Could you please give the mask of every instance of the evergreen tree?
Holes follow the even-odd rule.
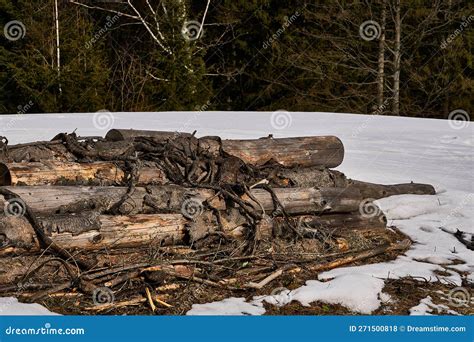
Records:
[[[92,38],[96,29],[83,10],[60,1],[59,11],[61,66],[60,78],[57,71],[56,36],[53,1],[27,0],[18,0],[13,3],[7,0],[0,0],[0,26],[4,27],[13,21],[18,22],[17,26],[23,31],[24,37],[17,40],[12,40],[3,35],[1,39],[0,54],[0,83],[4,86],[0,96],[1,112],[16,113],[19,106],[23,106],[31,101],[34,105],[29,112],[78,112],[95,111],[105,108],[106,103],[104,93],[108,74],[106,62],[100,41],[87,49],[86,45]]]

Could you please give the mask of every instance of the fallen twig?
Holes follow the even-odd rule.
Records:
[[[156,307],[153,301],[150,291],[148,287],[146,287],[145,290],[146,290],[146,294],[148,301],[149,304],[151,309],[152,309],[153,314],[154,313],[156,309]]]
[[[308,270],[316,272],[327,270],[335,268],[372,257],[379,255],[387,251],[401,250],[408,248],[411,244],[410,240],[407,239],[395,244],[391,244],[383,245],[377,248],[363,252],[362,253],[339,259],[323,264],[308,267]]]
[[[119,308],[129,306],[137,305],[145,302],[147,300],[146,299],[142,297],[138,297],[126,301],[110,303],[107,303],[85,308],[85,310],[90,311],[101,311],[106,310],[112,308]]]
[[[283,270],[281,268],[270,275],[268,276],[258,283],[250,282],[249,283],[245,285],[245,287],[257,289],[261,289],[266,285],[275,279],[283,274]]]

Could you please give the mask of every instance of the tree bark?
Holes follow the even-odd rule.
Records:
[[[80,163],[55,161],[51,160],[50,161],[36,162],[6,163],[0,163],[0,186],[19,185],[52,185],[85,184],[104,185],[121,184],[125,184],[125,172],[119,167],[121,163],[103,162]],[[144,166],[139,169],[139,175],[138,184],[166,184],[168,181],[163,171],[156,167]]]

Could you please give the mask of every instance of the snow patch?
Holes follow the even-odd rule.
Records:
[[[229,298],[221,301],[205,304],[194,304],[187,315],[260,315],[266,313],[262,303],[264,302],[279,306],[285,305],[293,301],[298,301],[304,306],[309,306],[311,303],[319,301],[331,304],[339,304],[354,312],[365,314],[370,314],[379,307],[381,303],[390,301],[390,296],[382,292],[384,285],[384,281],[373,277],[361,274],[347,274],[325,282],[314,280],[307,281],[306,285],[292,291],[288,290],[284,290],[277,294],[266,296],[255,296],[252,301],[246,302],[244,298]]]
[[[381,302],[380,295],[384,286],[384,281],[373,277],[362,274],[351,273],[337,277],[331,281],[323,282],[312,280],[307,281],[306,285],[292,291],[292,299],[299,301],[302,305],[307,306],[311,303],[317,301],[333,304],[339,304],[355,312],[366,314],[370,314],[380,306]]]
[[[442,304],[436,304],[432,302],[432,297],[428,296],[421,300],[419,304],[409,309],[410,315],[433,315],[433,311],[435,311],[435,314],[441,314],[460,315],[456,311],[452,310],[447,306]]]
[[[20,303],[16,298],[10,297],[4,297],[0,299],[0,316],[5,315],[58,315],[51,312],[44,307],[38,304],[32,304]]]
[[[186,315],[254,315],[261,315],[265,313],[265,309],[261,303],[250,303],[246,302],[244,298],[237,298],[231,297],[221,301],[204,304],[194,304],[191,310],[186,313]]]

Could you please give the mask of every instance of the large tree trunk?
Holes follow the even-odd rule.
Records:
[[[34,212],[42,215],[53,214],[79,213],[92,210],[106,212],[124,197],[128,189],[124,187],[57,186],[18,186],[6,188],[18,195]],[[136,187],[132,193],[128,195],[122,205],[118,208],[118,212],[128,215],[148,213],[179,213],[185,210],[184,206],[191,200],[193,205],[204,207],[202,203],[206,201],[214,208],[220,210],[230,209],[229,204],[226,204],[222,197],[216,196],[214,191],[208,189],[190,188],[174,185]],[[351,212],[358,211],[360,203],[364,198],[357,189],[337,188],[274,188],[273,191],[286,212],[292,214],[329,213]],[[249,203],[250,207],[259,212],[263,209],[268,214],[276,209],[270,193],[262,189],[254,189],[250,190],[251,197],[245,194],[241,198]],[[0,206],[5,207],[6,202],[0,197]]]
[[[328,212],[336,213],[340,212],[347,213],[358,211],[360,204],[363,199],[359,191],[355,189],[341,188],[325,188],[321,189],[309,188],[282,188],[278,189],[272,189],[279,200],[285,211],[289,214],[329,213]],[[258,210],[262,207],[268,213],[276,209],[274,205],[273,200],[269,192],[262,189],[254,189],[250,191],[252,196],[257,201],[253,201],[247,194],[242,197],[252,203],[254,209]]]
[[[204,219],[189,220],[180,214],[120,215],[113,216],[107,215],[98,215],[88,212],[77,215],[62,215],[42,216],[38,218],[41,228],[56,246],[61,249],[72,250],[76,249],[96,251],[101,250],[140,247],[160,246],[186,244],[191,239],[201,238],[218,229],[217,222],[210,213],[203,214]],[[308,237],[312,237],[322,230],[328,231],[336,235],[343,235],[347,230],[360,229],[383,229],[386,225],[386,219],[381,211],[376,211],[370,215],[363,215],[356,213],[335,214],[316,216],[301,215],[295,216],[298,231]],[[2,245],[0,249],[0,256],[30,254],[41,250],[32,225],[23,217],[5,216],[0,218],[0,233]],[[242,231],[245,220],[239,213],[235,217],[231,214],[222,216],[223,233],[231,237],[238,238],[244,235]],[[277,217],[270,221],[261,221],[266,223],[267,236],[278,235],[285,220]]]
[[[223,150],[228,153],[241,159],[245,162],[250,164],[260,166],[272,161],[276,162],[286,167],[300,166],[304,167],[311,166],[316,166],[330,168],[337,167],[342,163],[344,156],[344,148],[342,143],[337,137],[331,136],[322,136],[318,137],[283,138],[279,139],[267,138],[252,140],[222,140],[222,146]]]
[[[325,167],[329,168],[338,166],[342,163],[344,155],[344,147],[341,141],[337,137],[331,136],[320,136],[316,137],[276,138],[266,138],[246,140],[222,140],[222,147],[223,151],[233,156],[239,157],[246,163],[259,166],[272,162],[276,162],[286,167],[303,166],[303,167],[312,166]],[[112,141],[116,141],[144,136],[155,138],[159,140],[171,139],[187,133],[178,133],[154,131],[112,130],[106,134]],[[203,137],[199,139],[200,144],[214,146],[218,143],[215,139]]]
[[[386,0],[382,0],[381,21],[380,25],[381,29],[379,40],[379,46],[378,63],[377,86],[377,102],[378,108],[376,114],[383,114],[385,110],[384,100],[384,96],[385,68],[385,37],[386,15]]]
[[[17,185],[47,185],[86,184],[103,185],[122,184],[126,183],[124,171],[119,167],[121,163],[105,162],[79,163],[55,161],[51,160],[50,161],[36,162],[6,163],[0,163],[0,186]],[[166,184],[168,181],[163,171],[156,167],[144,165],[139,171],[139,175],[138,184]]]
[[[63,249],[74,249],[97,250],[112,248],[143,247],[179,244],[184,243],[186,227],[189,221],[181,214],[164,214],[124,216],[96,215],[92,213],[86,213],[78,216],[65,215],[46,217],[40,217],[39,221],[43,229],[55,245]],[[0,217],[0,234],[5,239],[3,247],[0,251],[0,255],[25,252],[31,253],[37,252],[41,249],[35,236],[34,229],[24,217]],[[17,233],[20,229],[21,234]]]

